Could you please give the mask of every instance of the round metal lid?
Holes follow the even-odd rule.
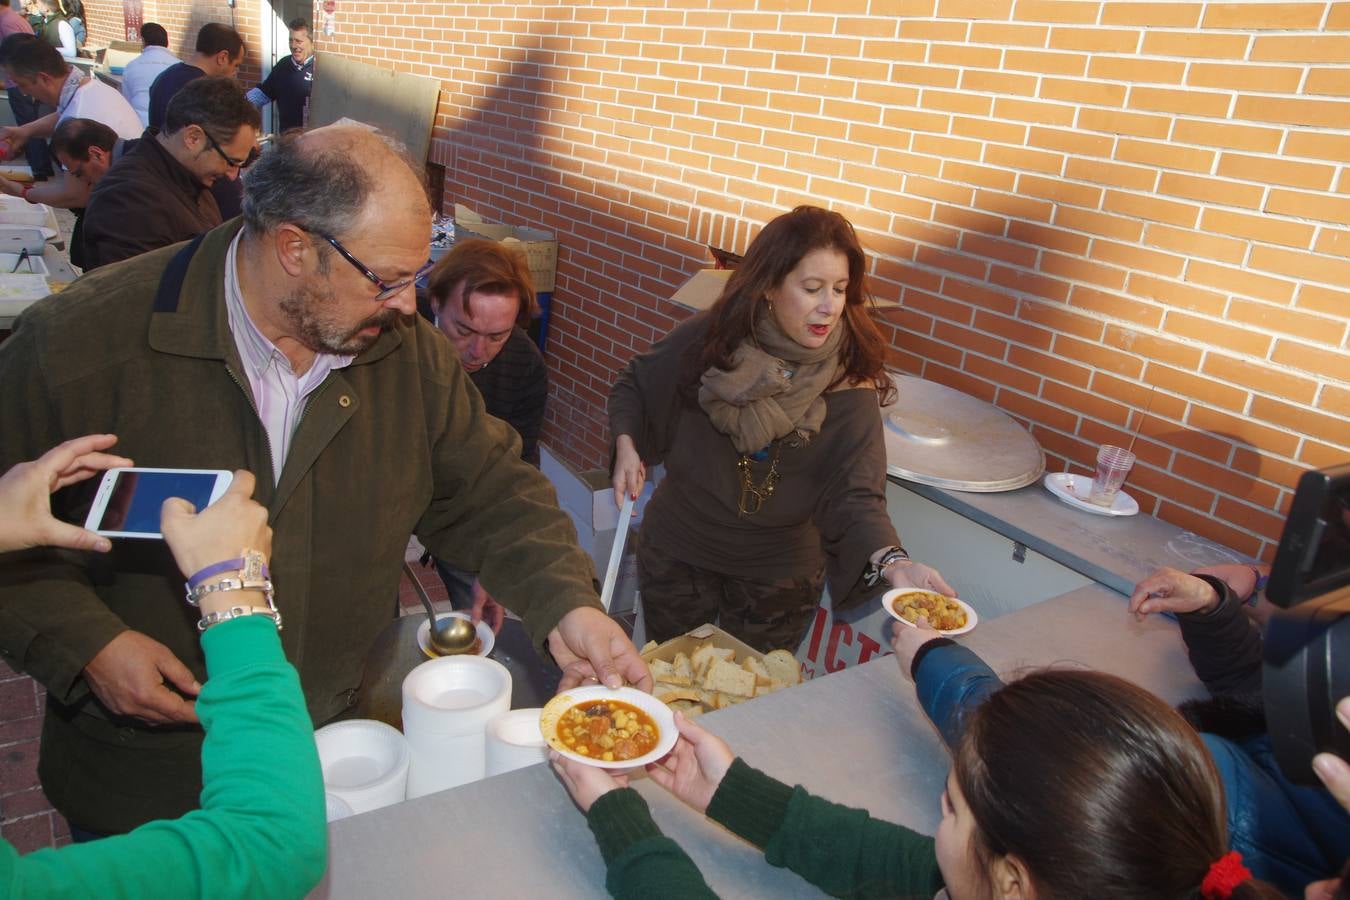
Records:
[[[1039,480],[1045,468],[1044,453],[1032,435],[1008,415],[988,403],[944,385],[919,378],[890,373],[899,395],[895,403],[882,409],[889,473],[900,478],[953,490],[976,492],[994,492],[1014,490]]]

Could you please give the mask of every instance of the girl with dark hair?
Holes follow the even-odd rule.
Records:
[[[647,507],[636,548],[647,635],[661,641],[713,621],[758,649],[796,646],[809,623],[827,577],[836,610],[856,603],[881,582],[954,593],[938,571],[909,559],[885,510],[886,458],[879,407],[894,391],[884,367],[885,341],[872,318],[865,255],[851,224],[841,214],[804,205],[772,220],[756,237],[713,308],[686,321],[622,370],[608,400],[616,503],[640,493],[648,463],[665,462],[666,474]]]
[[[933,838],[820,799],[751,768],[713,734],[677,715],[681,738],[668,758],[647,768],[652,780],[698,811],[764,849],[768,863],[791,869],[834,896],[988,898],[999,900],[1218,900],[1281,897],[1280,891],[1252,879],[1238,854],[1228,850],[1223,790],[1212,760],[1196,732],[1162,700],[1118,677],[1084,670],[1042,670],[1005,686],[973,652],[929,630],[897,626],[894,645],[901,668],[915,680],[919,701],[954,751],[942,802],[943,817]],[[554,767],[587,817],[608,867],[607,887],[614,896],[692,897],[713,895],[688,857],[656,828],[641,797],[604,770],[554,756]]]

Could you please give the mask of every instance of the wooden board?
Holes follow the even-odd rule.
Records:
[[[427,161],[441,83],[434,79],[389,70],[367,63],[320,51],[316,55],[314,80],[310,104],[308,126],[314,129],[346,117],[372,125],[402,140],[413,159],[424,165]]]

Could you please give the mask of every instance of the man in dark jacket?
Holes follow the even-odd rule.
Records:
[[[234,180],[256,155],[261,116],[233,78],[199,78],[183,88],[171,101],[163,131],[147,130],[145,139],[109,170],[92,193],[84,219],[84,256],[86,271],[194,237],[221,223],[221,214],[209,187],[220,178]]]
[[[615,686],[624,678],[650,690],[651,677],[622,629],[599,609],[591,565],[546,479],[519,458],[519,438],[487,413],[447,341],[414,313],[413,283],[428,256],[431,216],[419,176],[377,136],[358,126],[335,126],[282,137],[249,174],[243,221],[224,224],[193,243],[152,252],[88,275],[24,313],[0,349],[0,472],[75,433],[110,432],[119,435],[118,450],[142,466],[247,469],[257,474],[256,499],[269,508],[274,536],[270,573],[285,620],[282,643],[299,672],[314,723],[320,726],[357,703],[367,649],[393,616],[394,599],[411,533],[439,557],[480,574],[485,586],[522,617],[527,633],[564,668],[564,688],[593,677]],[[192,700],[207,675],[197,636],[197,611],[183,601],[183,582],[162,542],[117,539],[110,554],[80,556],[37,550],[0,558],[0,656],[45,684],[49,699],[38,769],[48,798],[74,825],[90,832],[122,832],[153,818],[175,817],[199,805],[201,736]],[[79,521],[92,496],[87,489],[60,493],[53,501],[58,516]]]

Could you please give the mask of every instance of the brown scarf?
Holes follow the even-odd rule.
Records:
[[[698,401],[717,430],[728,435],[739,454],[752,454],[795,431],[805,442],[820,430],[827,412],[823,392],[833,383],[842,364],[838,353],[846,324],[840,320],[823,346],[815,350],[804,347],[783,333],[770,312],[758,317],[752,338],[743,342],[733,353],[729,371],[711,367],[701,377]]]

